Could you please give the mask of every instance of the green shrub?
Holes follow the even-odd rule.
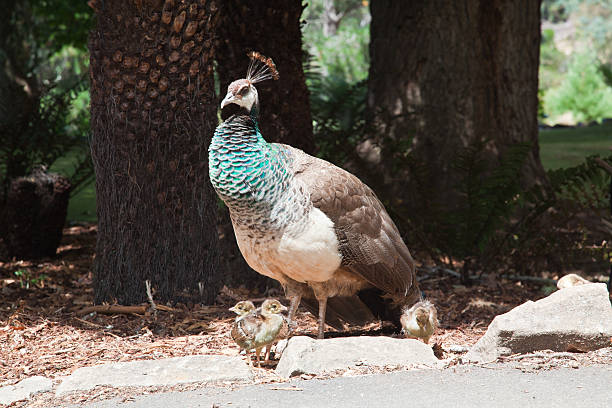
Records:
[[[303,42],[306,46],[306,51],[311,57],[311,61],[318,69],[322,76],[341,79],[346,82],[352,84],[365,80],[368,74],[369,64],[369,9],[364,3],[358,0],[350,0],[333,2],[334,13],[342,16],[338,22],[336,31],[331,35],[326,35],[324,26],[329,23],[325,19],[329,12],[321,0],[313,0],[305,10],[304,15],[305,24],[303,28]]]
[[[569,67],[568,74],[560,86],[547,91],[544,98],[544,109],[547,115],[553,118],[570,111],[577,122],[587,122],[600,120],[607,117],[612,117],[612,89],[606,83],[598,61],[593,57],[587,54],[581,54],[574,57]]]

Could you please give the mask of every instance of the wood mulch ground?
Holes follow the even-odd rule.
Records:
[[[217,354],[236,355],[239,350],[229,336],[230,326],[234,315],[227,310],[238,299],[264,297],[246,290],[224,288],[217,298],[217,304],[210,306],[196,305],[189,307],[182,304],[165,307],[153,315],[148,308],[146,313],[84,313],[85,308],[91,306],[93,297],[91,265],[93,261],[97,226],[76,226],[65,229],[63,241],[56,258],[30,262],[20,261],[0,263],[0,386],[13,384],[25,378],[38,375],[55,379],[69,374],[79,367],[111,362],[183,356],[197,354]],[[441,326],[430,342],[439,350],[440,357],[451,359],[453,346],[469,347],[480,338],[493,318],[528,300],[537,300],[547,295],[552,288],[545,282],[500,281],[494,289],[481,283],[468,287],[461,285],[456,277],[441,272],[428,275],[421,283],[422,290],[437,305]],[[298,316],[298,334],[313,335],[316,331],[316,321],[310,314],[301,310]],[[582,360],[569,359],[580,364],[599,359],[596,354]],[[612,361],[610,353],[600,353],[603,359]],[[530,361],[542,359],[542,355],[533,355]],[[356,335],[364,332],[356,331],[341,335]],[[261,373],[270,372],[269,368],[261,369]]]

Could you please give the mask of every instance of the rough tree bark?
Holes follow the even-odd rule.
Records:
[[[300,23],[300,17],[304,7],[301,0],[273,0],[262,2],[249,2],[234,0],[226,0],[221,3],[221,23],[217,26],[218,50],[217,54],[218,70],[222,96],[224,96],[228,85],[234,80],[245,76],[249,61],[246,55],[248,51],[258,51],[274,60],[280,74],[279,81],[267,81],[257,85],[261,106],[260,121],[259,125],[264,136],[268,141],[286,143],[310,153],[314,152],[314,144],[308,91],[302,66],[303,58]]]
[[[417,211],[436,202],[452,207],[458,198],[454,194],[457,180],[451,164],[456,153],[464,147],[480,141],[487,141],[486,150],[492,161],[498,160],[508,147],[518,142],[531,142],[533,146],[524,166],[522,183],[526,186],[545,180],[545,174],[539,158],[537,115],[537,99],[540,31],[540,0],[525,0],[513,2],[499,0],[421,1],[371,1],[371,62],[367,105],[374,119],[375,134],[383,135],[393,141],[407,141],[406,149],[429,166],[427,184],[436,195],[423,200],[417,198],[415,180],[404,179],[405,173],[387,171],[394,184],[400,186],[405,205]],[[362,153],[369,153],[366,144]],[[371,155],[375,159],[380,159],[380,155]]]
[[[207,175],[207,148],[217,122],[217,109],[212,70],[213,49],[212,34],[218,19],[217,2],[213,0],[130,0],[98,0],[92,2],[97,14],[97,24],[90,37],[91,69],[92,156],[96,170],[97,210],[99,226],[94,275],[95,302],[109,301],[130,304],[146,301],[145,280],[151,280],[155,299],[165,301],[192,290],[199,290],[204,302],[212,302],[218,292],[219,280],[216,218],[216,199]]]

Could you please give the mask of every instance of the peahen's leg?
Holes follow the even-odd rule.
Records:
[[[324,339],[325,324],[325,320],[327,303],[328,298],[335,295],[334,293],[330,293],[329,288],[324,282],[308,282],[313,291],[315,297],[318,302],[318,326],[318,339]]]
[[[295,295],[291,297],[289,311],[288,316],[289,330],[292,332],[295,326],[295,316],[297,312],[298,307],[301,300],[301,296],[299,295]]]
[[[318,339],[324,339],[325,321],[326,307],[327,301],[327,297],[323,297],[318,299],[319,305],[319,311],[318,326],[319,324],[318,333]]]
[[[305,290],[308,290],[308,286],[304,284],[290,279],[282,285],[284,288],[286,297],[290,299],[290,304],[288,314],[288,320],[289,332],[292,333],[295,328],[296,324],[295,319],[298,307],[300,303],[303,294]]]

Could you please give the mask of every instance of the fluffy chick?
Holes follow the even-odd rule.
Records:
[[[591,282],[587,280],[576,274],[568,274],[559,279],[557,283],[557,287],[559,290],[570,287],[586,284]]]
[[[405,308],[400,319],[402,327],[402,331],[407,337],[421,338],[426,344],[438,327],[437,311],[434,305],[428,301],[420,301],[409,308]]]
[[[268,299],[263,302],[261,307],[254,312],[250,312],[241,317],[237,318],[231,333],[233,339],[240,347],[246,351],[249,363],[251,366],[250,350],[255,349],[258,366],[261,366],[259,356],[262,348],[272,344],[276,339],[285,321],[281,313],[288,309],[275,299]],[[269,355],[269,348],[266,353]]]
[[[231,334],[232,338],[241,348],[245,350],[246,355],[250,365],[252,365],[251,360],[250,354],[251,350],[250,348],[244,348],[238,339],[240,339],[241,327],[240,329],[241,324],[240,321],[245,317],[250,314],[256,313],[256,309],[254,304],[250,301],[240,301],[228,310],[232,311],[237,314],[234,324],[232,326]]]

